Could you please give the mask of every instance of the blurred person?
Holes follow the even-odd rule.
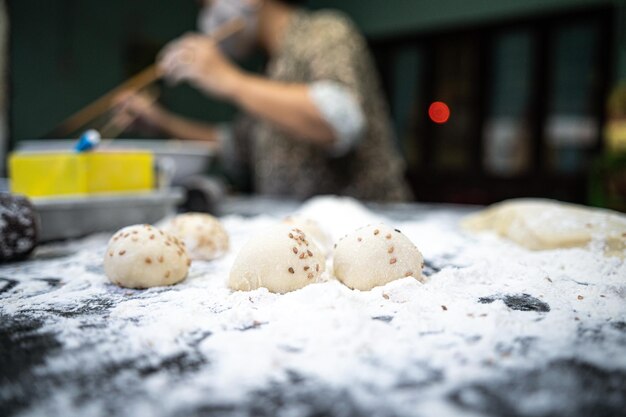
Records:
[[[120,96],[119,112],[149,122],[172,137],[206,141],[217,144],[225,161],[249,160],[252,171],[254,192],[265,195],[304,198],[319,194],[337,194],[375,201],[404,201],[411,195],[404,180],[404,163],[395,148],[388,110],[382,94],[378,77],[365,40],[349,19],[336,11],[307,11],[291,0],[205,0],[198,17],[198,26],[202,34],[187,34],[171,42],[160,52],[157,64],[165,79],[175,83],[185,81],[206,94],[234,104],[250,117],[235,127],[229,135],[212,125],[175,115],[141,94]],[[265,77],[246,72],[233,62],[247,56],[256,48],[262,48],[269,58]],[[218,27],[235,19],[243,19],[244,28],[219,44],[209,37]]]

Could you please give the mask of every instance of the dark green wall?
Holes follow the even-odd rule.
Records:
[[[458,25],[472,24],[566,9],[588,6],[615,3],[609,0],[384,0],[313,0],[314,7],[330,7],[342,10],[349,14],[357,23],[367,35],[375,37],[385,35],[406,32],[437,30]]]
[[[333,8],[341,10],[350,15],[367,36],[375,38],[404,33],[427,32],[460,26],[486,24],[505,19],[513,19],[545,13],[564,11],[596,6],[609,5],[615,6],[615,18],[616,32],[615,52],[616,78],[626,78],[626,0],[384,0],[311,0],[312,5],[317,8]]]

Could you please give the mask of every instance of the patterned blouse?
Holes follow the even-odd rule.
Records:
[[[285,196],[302,199],[321,194],[346,195],[369,201],[403,201],[410,197],[410,192],[403,178],[404,165],[394,146],[387,105],[384,100],[376,71],[365,41],[349,19],[337,12],[331,11],[312,12],[300,10],[292,20],[287,30],[281,50],[269,63],[267,74],[270,79],[284,82],[309,84],[318,81],[334,81],[344,86],[358,99],[367,123],[363,136],[349,152],[336,158],[326,149],[288,134],[269,122],[259,121],[253,123],[247,137],[253,141],[242,146],[250,152],[255,192],[260,194],[274,196]],[[236,132],[236,143],[240,143],[242,139]]]

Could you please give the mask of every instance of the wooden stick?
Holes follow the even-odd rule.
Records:
[[[66,134],[74,131],[99,115],[108,110],[112,105],[112,99],[123,91],[137,91],[157,80],[159,76],[155,65],[153,64],[91,103],[64,121],[58,129],[61,134]]]
[[[121,84],[80,110],[62,122],[55,132],[59,132],[61,136],[75,131],[88,122],[111,108],[113,104],[112,99],[120,93],[124,91],[139,91],[157,80],[161,77],[156,64],[152,64],[142,71]],[[220,42],[244,28],[244,21],[241,19],[235,19],[220,26],[211,36],[216,42]]]
[[[123,132],[136,120],[139,115],[138,113],[132,115],[127,113],[123,120],[115,120],[118,115],[114,115],[101,129],[99,129],[102,139],[113,139]],[[150,107],[158,98],[160,94],[158,90],[151,93],[148,93],[146,97],[147,101],[143,104]]]

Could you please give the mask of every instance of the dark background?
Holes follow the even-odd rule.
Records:
[[[607,162],[603,162],[602,130],[606,120],[606,102],[609,92],[626,73],[626,1],[574,0],[412,0],[347,0],[337,1],[311,0],[310,8],[334,7],[349,14],[370,40],[389,100],[400,149],[409,166],[407,174],[419,201],[474,203],[488,203],[510,197],[539,196],[620,208],[620,198],[607,199]],[[13,0],[8,2],[11,28],[9,74],[10,97],[9,147],[21,140],[45,137],[66,117],[152,62],[157,51],[170,39],[195,28],[197,6],[193,0],[49,0]],[[188,87],[164,88],[161,100],[169,109],[189,116],[215,122],[232,120],[234,108],[210,99]],[[451,119],[441,126],[428,119],[428,105],[434,101],[445,101],[451,108]]]

